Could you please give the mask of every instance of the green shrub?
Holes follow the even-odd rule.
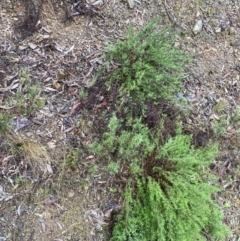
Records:
[[[179,91],[185,62],[191,58],[173,46],[174,34],[167,29],[157,29],[158,21],[156,20],[151,22],[136,34],[132,28],[130,28],[126,40],[120,41],[113,45],[108,45],[105,51],[106,58],[109,62],[115,62],[116,67],[111,71],[107,77],[107,85],[110,87],[114,83],[118,85],[118,90],[121,97],[121,102],[127,103],[131,105],[139,105],[144,109],[147,100],[155,101],[162,98],[172,100],[173,94]]]
[[[111,241],[202,241],[207,240],[206,236],[213,238],[224,239],[229,233],[228,228],[222,222],[223,217],[222,213],[210,196],[219,190],[214,186],[215,176],[210,173],[208,167],[217,153],[217,146],[195,149],[191,144],[191,136],[183,135],[179,127],[176,131],[168,129],[180,126],[176,117],[169,116],[161,107],[160,100],[173,100],[176,93],[180,92],[184,63],[191,58],[173,46],[173,34],[168,30],[158,30],[158,21],[153,21],[137,33],[130,29],[126,40],[108,46],[105,51],[105,56],[107,60],[103,74],[111,97],[113,96],[120,118],[114,115],[110,118],[108,127],[99,140],[95,140],[91,147],[92,152],[108,162],[107,170],[113,174],[117,174],[119,168],[129,166],[124,171],[131,170],[128,174],[133,179],[128,182],[125,195],[125,203],[113,229]],[[153,116],[153,128],[148,126],[148,118]],[[169,122],[163,122],[165,113]],[[149,110],[154,113],[149,117]],[[169,134],[175,136],[168,139]]]
[[[77,168],[77,164],[79,160],[79,158],[80,150],[76,149],[70,149],[66,154],[65,158],[61,161],[62,163],[62,167],[67,169],[67,171],[69,171],[73,170]]]
[[[118,221],[114,227],[113,234],[111,241],[196,241],[207,240],[205,234],[214,239],[216,238],[223,239],[229,234],[229,230],[222,224],[223,215],[219,208],[211,198],[212,194],[219,190],[210,183],[214,180],[214,176],[208,172],[208,166],[217,153],[216,146],[210,147],[203,149],[194,150],[190,143],[192,137],[180,134],[175,137],[170,139],[159,149],[154,161],[154,166],[150,162],[151,170],[143,176],[137,176],[133,180],[128,182],[125,195],[125,205],[122,211],[118,217]]]
[[[119,164],[115,162],[112,162],[108,165],[107,170],[110,174],[114,174],[118,173],[120,166]]]
[[[19,114],[24,115],[34,115],[35,112],[40,109],[44,107],[46,103],[45,98],[41,97],[42,93],[42,86],[38,83],[33,83],[35,82],[30,76],[27,70],[22,70],[21,76],[19,80],[20,85],[15,94],[8,97],[6,102],[10,105],[14,105],[15,106],[14,111]]]
[[[12,118],[12,116],[8,114],[0,113],[0,136],[4,135],[8,130],[9,128],[9,124]]]
[[[92,152],[96,154],[103,159],[108,160],[111,165],[109,166],[115,166],[110,162],[116,162],[115,159],[119,163],[125,163],[131,166],[136,170],[136,165],[140,167],[142,158],[147,157],[153,150],[156,144],[153,138],[150,130],[143,124],[141,119],[135,119],[128,122],[125,130],[122,125],[120,119],[119,121],[115,115],[109,120],[108,129],[102,136],[101,140],[96,140],[91,146]],[[114,172],[116,173],[116,164]]]

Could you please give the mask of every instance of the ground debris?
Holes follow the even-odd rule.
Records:
[[[87,15],[91,17],[98,15],[99,15],[100,12],[106,4],[107,3],[104,3],[100,6],[98,6],[98,1],[94,3],[91,3],[91,1],[83,0],[71,0],[69,2],[71,6],[70,8],[67,4],[65,10],[65,14],[66,18],[65,21],[69,20],[73,20],[73,17],[81,15]]]
[[[7,201],[13,198],[13,196],[3,190],[5,189],[0,185],[0,201]]]
[[[135,1],[134,9],[130,9],[125,0],[108,1],[92,0],[48,0],[41,6],[42,0],[11,0],[12,5],[16,3],[14,14],[3,9],[11,2],[6,0],[0,11],[0,113],[13,113],[12,127],[19,128],[18,134],[23,135],[29,133],[47,148],[55,158],[57,162],[51,165],[46,161],[43,171],[48,172],[51,177],[32,177],[31,168],[25,168],[25,160],[18,153],[6,153],[1,148],[0,161],[0,185],[1,216],[7,220],[0,223],[9,231],[1,235],[0,240],[9,233],[9,239],[15,239],[13,230],[17,230],[17,226],[13,227],[14,214],[23,220],[26,233],[20,238],[39,241],[43,240],[110,240],[105,238],[100,238],[100,232],[114,213],[115,206],[108,206],[102,209],[101,201],[109,201],[112,194],[108,192],[106,186],[112,184],[112,191],[121,189],[114,178],[104,177],[106,169],[102,163],[99,169],[102,177],[94,187],[89,175],[90,169],[86,166],[95,161],[93,156],[85,155],[82,145],[87,145],[93,141],[92,125],[94,129],[94,135],[98,135],[103,128],[97,117],[106,112],[107,119],[114,104],[115,88],[110,96],[106,96],[103,80],[98,79],[98,88],[90,87],[97,68],[104,60],[98,60],[105,42],[112,43],[123,38],[124,33],[131,23],[136,29],[147,23],[152,17],[161,14],[163,22],[159,26],[164,28],[170,24],[179,29],[192,29],[185,26],[194,26],[196,19],[203,19],[203,28],[200,34],[194,35],[191,30],[185,36],[179,36],[176,45],[195,56],[193,63],[186,66],[186,74],[183,78],[184,86],[182,96],[189,104],[186,110],[191,113],[184,128],[186,132],[198,124],[202,129],[193,135],[193,145],[204,148],[209,138],[215,138],[211,128],[226,122],[226,130],[219,147],[219,156],[212,166],[212,171],[218,174],[220,183],[225,187],[216,197],[226,215],[226,221],[233,231],[233,235],[228,241],[238,240],[240,236],[239,224],[239,118],[231,123],[235,108],[240,105],[239,58],[239,1],[233,0],[228,5],[223,1],[161,1],[160,6],[153,1]],[[42,97],[46,102],[42,108],[27,116],[20,114],[15,106],[20,103],[11,100],[26,89],[26,85],[20,83],[21,74],[24,69],[28,71],[32,84],[40,84]],[[58,205],[32,205],[39,200],[49,200],[49,192],[55,192],[60,179],[58,170],[64,173],[61,192],[57,198],[67,211],[58,210]],[[62,163],[66,152],[73,147],[84,152],[83,158],[79,153],[74,174],[63,167]],[[11,194],[25,187],[25,179],[33,183],[34,198],[29,201],[26,195],[16,197]],[[46,226],[45,232],[32,214],[38,212],[42,214],[43,209],[48,210],[51,215],[42,217]],[[152,106],[145,122],[152,126],[158,119]],[[81,99],[78,92],[82,89],[90,95]],[[21,202],[25,206],[25,201],[29,204],[27,212],[23,212]],[[15,146],[22,150],[22,141],[18,145],[7,146],[9,151]],[[217,106],[222,97],[224,101],[224,108]],[[69,187],[73,190],[74,196],[68,197]],[[64,12],[67,8],[66,19],[67,23],[63,24]],[[33,154],[43,161],[48,157]],[[170,117],[167,123],[170,128],[173,122]],[[23,99],[25,105],[28,97],[25,93]],[[42,36],[41,41],[33,40],[38,36]],[[5,141],[2,137],[0,141],[2,148]],[[13,21],[17,37],[12,29]],[[217,34],[213,33],[217,29],[222,30]],[[39,19],[43,26],[40,30]],[[55,193],[51,193],[50,197],[55,197]],[[59,231],[59,225],[65,232]],[[18,5],[25,8],[25,13]],[[70,24],[72,19],[77,24]],[[37,165],[35,160],[31,165]],[[15,202],[17,207],[12,209]],[[196,14],[197,8],[200,15]],[[197,4],[201,4],[200,10]],[[177,112],[169,116],[175,116]],[[29,126],[28,121],[32,122]]]
[[[54,204],[58,202],[59,201],[55,198],[51,199],[47,199],[37,202],[33,203],[36,204],[46,204],[44,205]]]

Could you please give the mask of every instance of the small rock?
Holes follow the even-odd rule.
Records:
[[[194,34],[198,34],[202,29],[203,25],[202,20],[198,20],[193,29]]]
[[[69,234],[66,238],[66,240],[72,240],[72,236],[70,235]]]
[[[29,44],[28,42],[28,46],[32,49],[34,50],[35,49],[38,47],[36,44],[30,42]]]
[[[70,190],[68,193],[68,197],[71,198],[75,196],[75,194],[73,190]]]
[[[134,0],[127,0],[128,5],[130,9],[133,9],[134,7]]]
[[[221,27],[219,27],[215,29],[215,33],[220,33],[221,31]]]

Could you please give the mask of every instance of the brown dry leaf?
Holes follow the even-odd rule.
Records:
[[[54,84],[53,85],[54,89],[59,90],[61,88],[61,84],[56,81],[52,83]]]
[[[59,70],[56,74],[56,78],[59,80],[60,80],[64,79],[66,75],[65,74],[63,70]]]

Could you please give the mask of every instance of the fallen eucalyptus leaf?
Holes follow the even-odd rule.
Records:
[[[21,51],[27,49],[29,47],[26,45],[21,45],[23,46],[19,46],[19,50]]]
[[[65,74],[63,70],[59,70],[56,74],[57,79],[60,80],[65,78]]]

